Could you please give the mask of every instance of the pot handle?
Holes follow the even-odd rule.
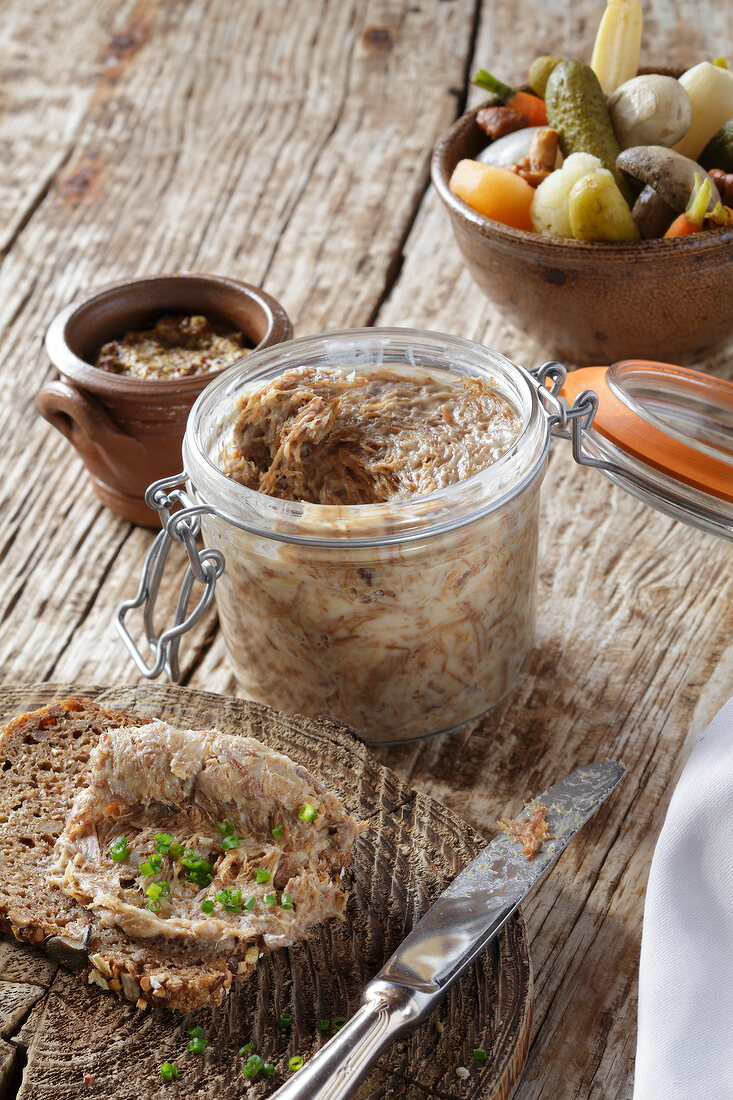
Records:
[[[37,406],[42,416],[82,453],[90,447],[100,448],[104,436],[113,435],[118,436],[123,435],[101,402],[61,378],[44,384],[37,395]]]
[[[115,626],[141,674],[148,679],[156,679],[164,670],[172,681],[177,682],[180,678],[178,655],[181,636],[195,625],[208,609],[212,601],[216,582],[225,569],[224,555],[218,550],[205,548],[199,551],[196,542],[202,516],[215,510],[205,505],[194,505],[183,487],[187,478],[185,471],[178,475],[156,481],[149,486],[145,496],[146,503],[158,512],[162,526],[146,557],[138,590],[135,597],[122,603],[118,608],[115,617]],[[181,587],[173,625],[158,636],[155,631],[153,617],[158,590],[172,542],[183,542],[188,555],[189,564]],[[127,628],[125,621],[127,612],[142,605],[147,642],[155,660],[149,664]],[[202,583],[204,588],[198,603],[189,614],[188,607],[194,582]],[[176,511],[171,511],[179,503],[182,507]]]

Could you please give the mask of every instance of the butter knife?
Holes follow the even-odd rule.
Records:
[[[535,858],[528,861],[517,838],[502,832],[458,876],[421,919],[373,980],[366,985],[359,1009],[346,1025],[290,1080],[274,1094],[279,1100],[344,1100],[352,1095],[377,1060],[396,1038],[412,1030],[428,1017],[449,989],[493,939],[589,818],[595,813],[621,780],[626,770],[619,762],[602,762],[576,770],[537,797],[547,808],[546,816],[552,838],[544,841]],[[526,808],[517,820],[529,814]]]

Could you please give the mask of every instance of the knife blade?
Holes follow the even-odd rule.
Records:
[[[364,990],[361,1005],[350,1021],[275,1095],[280,1100],[344,1100],[352,1095],[383,1051],[399,1036],[414,1029],[431,1013],[448,990],[493,939],[561,854],[569,842],[614,790],[626,772],[623,764],[607,761],[580,768],[547,789],[536,800],[546,805],[551,837],[544,840],[535,858],[529,861],[515,837],[505,833],[498,835],[449,885]],[[529,815],[526,807],[518,820]]]

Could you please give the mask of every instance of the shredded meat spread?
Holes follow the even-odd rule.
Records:
[[[514,443],[520,431],[520,420],[508,404],[483,380],[414,368],[408,374],[387,368],[358,373],[335,368],[310,366],[292,369],[245,394],[236,405],[232,434],[215,460],[226,475],[248,487],[279,498],[319,504],[359,505],[402,500],[436,491],[468,477],[492,464]]]
[[[303,937],[315,923],[343,913],[346,897],[341,880],[359,826],[336,798],[303,767],[250,738],[173,729],[160,720],[139,728],[120,728],[103,733],[93,754],[89,787],[78,794],[56,848],[57,859],[47,879],[94,912],[104,924],[117,925],[132,937],[160,936],[218,950],[255,945],[262,951],[290,944]]]
[[[163,316],[151,329],[129,331],[121,339],[104,344],[97,355],[95,366],[105,371],[145,379],[159,379],[180,378],[223,369],[247,354],[252,347],[240,331],[214,323],[202,315],[187,316]]]
[[[500,819],[497,823],[499,827],[518,840],[523,846],[523,854],[527,855],[528,862],[535,859],[544,841],[552,838],[546,818],[547,806],[534,799],[525,806],[528,815],[514,819]]]

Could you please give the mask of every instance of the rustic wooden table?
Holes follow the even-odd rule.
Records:
[[[428,165],[432,141],[464,108],[467,76],[479,63],[518,83],[536,53],[589,55],[602,0],[528,0],[520,6],[506,0],[76,0],[5,0],[2,6],[0,129],[0,300],[2,400],[0,667],[3,683],[60,680],[113,685],[136,680],[111,625],[113,610],[134,591],[151,534],[119,520],[97,503],[75,452],[36,414],[35,393],[51,372],[42,350],[43,329],[58,309],[82,291],[136,273],[184,270],[223,272],[262,285],[284,303],[299,334],[337,327],[391,324],[416,325],[475,338],[530,366],[542,362],[544,349],[503,321],[474,288],[453,242],[447,218],[429,184]],[[562,773],[598,757],[619,757],[630,773],[611,805],[576,842],[526,908],[536,979],[533,1043],[517,1098],[631,1097],[635,1039],[636,981],[644,892],[651,856],[673,787],[693,740],[732,691],[733,590],[731,545],[652,512],[595,474],[574,467],[566,446],[554,446],[543,495],[538,643],[527,674],[505,703],[474,727],[434,741],[377,752],[381,761],[488,835],[497,817]],[[642,62],[685,66],[730,48],[727,6],[702,0],[647,0]],[[213,614],[183,646],[183,683],[213,691],[237,692]],[[731,345],[699,365],[733,377]],[[176,578],[161,593],[162,612],[171,615]]]

